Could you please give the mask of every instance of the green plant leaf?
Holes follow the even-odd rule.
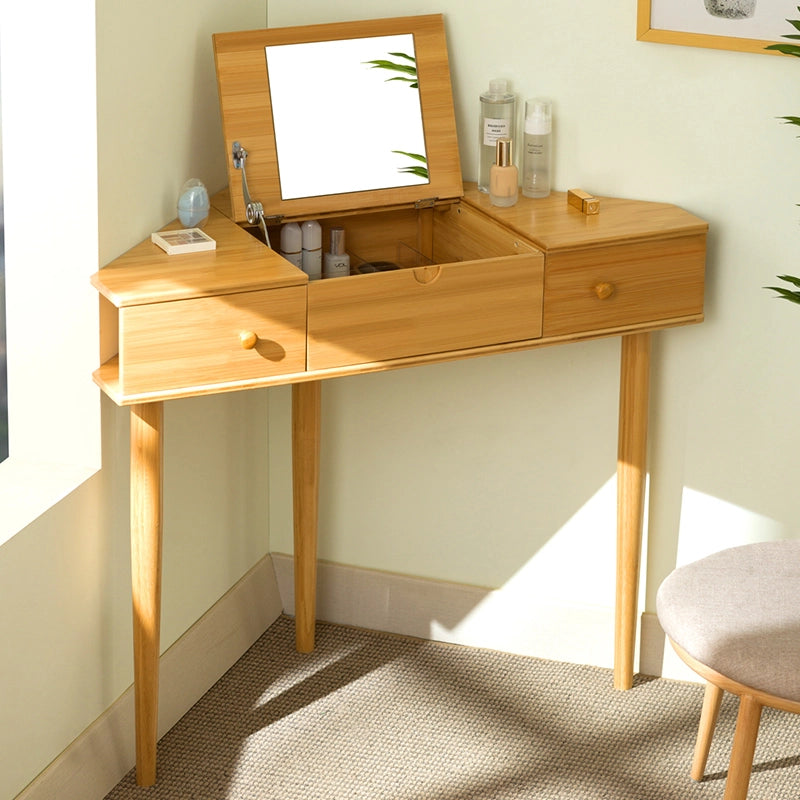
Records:
[[[429,177],[429,172],[427,168],[427,161],[426,156],[420,154],[398,150],[392,150],[393,153],[405,156],[419,162],[425,166],[412,165],[404,167],[398,168],[398,171],[405,174],[413,174],[428,181]]]
[[[784,287],[772,286],[767,286],[763,288],[776,292],[780,299],[785,299],[791,302],[800,304],[800,291],[794,291]],[[778,279],[800,288],[800,278],[792,275],[777,275]]]
[[[406,77],[397,76],[392,78],[388,78],[386,82],[397,81],[405,82],[409,84],[410,88],[418,88],[418,84],[417,79]]]
[[[777,44],[770,45],[765,48],[767,50],[773,50],[781,52],[787,55],[797,56],[800,57],[800,46],[791,44],[775,43]]]
[[[401,72],[416,77],[417,73],[416,67],[413,65],[401,64],[382,59],[377,59],[363,63],[371,65],[371,68],[376,69],[384,69],[392,71]]]
[[[402,75],[388,78],[386,82],[397,81],[407,83],[410,88],[415,89],[419,88],[417,75],[416,60],[414,57],[402,52],[391,52],[389,55],[409,61],[409,64],[394,62],[387,59],[379,59],[363,62],[368,65],[373,69],[381,69],[393,72],[398,72]]]
[[[424,155],[412,153],[406,151],[396,150],[391,151],[396,154],[404,155],[415,160],[419,161],[423,163],[427,163],[427,159]]]
[[[794,303],[800,304],[800,291],[795,291],[784,287],[768,286],[764,288],[776,293],[779,299],[784,299]],[[800,58],[800,44],[777,43],[769,45],[765,49],[779,52]],[[800,278],[789,275],[778,275],[778,279],[796,287],[800,288]],[[786,124],[800,126],[800,116],[792,115],[777,117]],[[795,30],[800,32],[800,20],[790,20],[786,20]],[[782,38],[793,40],[800,40],[800,33],[785,34]],[[800,13],[800,5],[796,9]]]
[[[426,167],[411,166],[407,167],[399,168],[398,172],[405,174],[412,174],[424,179],[427,180],[429,176],[428,170]]]
[[[765,289],[774,291],[779,294],[779,299],[785,299],[794,303],[800,304],[800,292],[795,292],[784,288],[767,286]]]

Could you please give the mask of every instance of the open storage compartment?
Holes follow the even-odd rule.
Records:
[[[216,34],[214,44],[229,181],[231,219],[257,229],[276,247],[281,225],[315,219],[321,224],[324,250],[332,227],[344,227],[352,274],[307,283],[307,370],[323,370],[541,337],[544,255],[501,225],[460,202],[463,191],[443,19],[441,15],[411,17]]]

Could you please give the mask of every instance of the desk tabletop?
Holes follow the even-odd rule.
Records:
[[[676,206],[664,203],[606,197],[600,198],[600,212],[591,216],[567,204],[566,192],[552,192],[547,198],[531,199],[521,195],[516,205],[505,208],[491,206],[488,194],[479,192],[475,183],[465,183],[464,201],[483,211],[535,244],[547,253],[568,249],[570,250],[619,244],[632,241],[643,241],[706,233],[708,226],[707,222]]]
[[[222,213],[213,207],[204,231],[216,241],[216,250],[170,256],[149,240],[145,240],[117,258],[109,265],[92,276],[92,285],[117,307],[232,293],[307,284],[307,276]],[[175,220],[166,229],[181,227]]]

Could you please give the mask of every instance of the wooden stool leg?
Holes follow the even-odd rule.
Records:
[[[747,796],[759,725],[761,716],[762,706],[756,699],[748,695],[742,695],[741,697],[724,796],[724,800],[745,800]]]
[[[318,504],[321,413],[321,382],[314,382],[294,384],[292,388],[293,503],[294,515],[294,552],[296,647],[299,652],[311,652],[315,645]]]
[[[641,553],[646,473],[646,446],[649,402],[650,332],[622,336],[621,360],[617,481],[618,511],[614,675],[613,682],[616,689],[626,690],[632,688],[637,620],[638,587]]]
[[[161,603],[163,403],[132,405],[130,414],[131,550],[133,615],[134,677],[136,743],[136,782],[142,786],[152,786],[156,779],[156,763]]]
[[[691,778],[696,781],[701,781],[704,776],[707,761],[720,709],[721,702],[724,694],[723,690],[714,684],[706,682],[705,693],[691,771]]]

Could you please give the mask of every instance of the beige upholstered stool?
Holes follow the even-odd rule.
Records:
[[[657,613],[662,626],[679,656],[707,683],[691,774],[694,780],[702,780],[723,693],[727,691],[739,696],[739,710],[723,800],[744,800],[747,795],[762,707],[767,706],[800,714],[800,540],[757,543],[728,549],[676,569],[667,577],[659,589],[657,599]]]

